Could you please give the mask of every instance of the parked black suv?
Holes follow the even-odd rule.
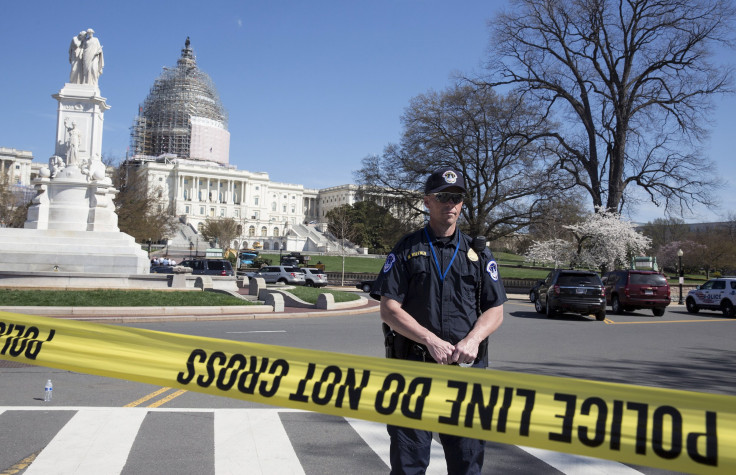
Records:
[[[606,294],[607,303],[611,305],[613,313],[620,314],[626,311],[631,311],[641,309],[651,309],[654,316],[664,316],[665,309],[670,303],[670,287],[665,276],[655,271],[633,270],[616,270],[608,273],[603,277]]]
[[[592,271],[568,270],[556,269],[550,273],[544,281],[540,281],[535,301],[535,310],[539,313],[545,313],[549,319],[559,312],[568,311],[585,315],[594,314],[597,321],[605,320],[606,313],[606,307],[605,290],[598,274]]]
[[[209,275],[230,276],[234,276],[234,272],[230,261],[223,259],[189,259],[181,262],[179,265],[192,268],[192,274],[197,275]]]

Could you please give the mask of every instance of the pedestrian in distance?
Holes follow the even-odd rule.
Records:
[[[425,227],[403,237],[393,248],[373,286],[371,295],[380,299],[380,313],[384,329],[387,357],[445,365],[470,366],[484,369],[488,364],[487,345],[489,336],[500,327],[503,319],[503,304],[507,299],[495,259],[482,238],[473,239],[460,231],[457,224],[466,194],[464,175],[459,170],[452,168],[441,168],[430,175],[426,182],[423,201],[429,215],[429,222]],[[390,450],[391,474],[423,474],[429,463],[432,432],[388,425],[391,444]],[[485,441],[439,433],[449,474],[480,474],[483,466]]]

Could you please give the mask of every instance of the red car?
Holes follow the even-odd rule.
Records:
[[[665,276],[659,272],[639,270],[617,270],[608,273],[603,277],[606,293],[607,304],[611,306],[613,313],[620,314],[626,311],[632,311],[642,309],[651,309],[654,316],[662,316],[671,301],[670,294],[670,287]]]

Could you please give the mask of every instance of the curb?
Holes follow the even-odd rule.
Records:
[[[106,323],[174,322],[189,321],[215,321],[300,318],[353,315],[378,311],[378,303],[369,302],[360,307],[348,308],[337,308],[333,310],[317,310],[273,312],[273,307],[264,305],[255,305],[245,308],[240,306],[214,307],[29,307],[17,306],[0,308],[4,312],[42,316],[53,318]]]

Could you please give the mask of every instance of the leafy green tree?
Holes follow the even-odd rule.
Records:
[[[361,247],[367,247],[371,253],[383,254],[388,252],[403,234],[409,232],[412,226],[410,222],[403,222],[394,217],[388,209],[371,201],[359,201],[352,205],[344,205],[327,212],[328,225],[330,232],[340,239],[342,235],[350,237],[344,237]]]
[[[232,218],[219,218],[217,219],[207,218],[202,227],[201,233],[204,238],[211,241],[215,241],[223,250],[226,255],[231,248],[232,241],[239,235],[239,226],[236,220]]]

